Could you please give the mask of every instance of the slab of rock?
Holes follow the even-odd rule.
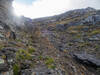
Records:
[[[9,70],[9,68],[7,64],[0,64],[0,73],[3,72],[5,72]]]
[[[98,59],[94,56],[89,54],[82,53],[84,54],[78,54],[76,53],[73,55],[76,60],[81,63],[94,68],[100,68],[100,59]]]
[[[5,55],[7,60],[10,60],[15,58],[15,54],[17,50],[18,51],[16,48],[10,47],[6,47],[8,48],[2,48],[4,49],[0,50],[0,56]]]

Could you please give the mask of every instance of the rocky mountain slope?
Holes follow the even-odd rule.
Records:
[[[12,4],[12,0],[0,0],[0,75],[100,75],[100,44],[100,10],[97,10],[89,7],[85,9],[82,9],[72,10],[62,14],[51,17],[42,18],[33,20],[25,17],[17,18],[13,13],[13,9],[11,5]]]

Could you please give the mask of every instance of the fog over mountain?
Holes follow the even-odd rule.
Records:
[[[15,13],[18,15],[23,15],[27,17],[33,18],[37,18],[42,17],[51,16],[63,13],[70,10],[74,9],[78,9],[82,8],[91,7],[98,9],[100,9],[100,3],[99,5],[100,1],[100,0],[27,0],[29,1],[25,0],[20,0],[22,1],[18,0],[15,0],[13,4],[14,10],[15,8]]]

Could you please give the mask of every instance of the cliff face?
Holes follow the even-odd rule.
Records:
[[[12,2],[15,0],[0,0],[0,22],[4,23],[3,25],[2,23],[2,25],[0,25],[1,26],[5,26],[4,25],[5,24],[6,26],[4,27],[7,27],[8,26],[10,29],[14,31],[17,30],[16,27],[21,26],[25,25],[24,24],[24,21],[20,18],[18,18],[18,17],[14,15],[13,7],[12,6]]]
[[[12,1],[14,0],[0,0],[0,21],[1,21],[7,24],[10,23],[11,20],[13,15],[12,12]]]
[[[14,0],[0,0],[0,6],[2,6],[6,8],[7,8],[11,7],[12,5],[12,1]],[[8,7],[8,6],[9,6],[10,7]]]

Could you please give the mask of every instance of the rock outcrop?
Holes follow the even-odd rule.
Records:
[[[11,25],[13,17],[15,15],[13,15],[12,2],[14,0],[0,0],[0,21],[5,22],[3,23],[9,24],[10,23]]]
[[[79,62],[84,64],[85,65],[96,68],[100,68],[100,60],[96,58],[95,57],[95,56],[88,54],[83,53],[81,54],[76,54],[78,53],[74,54],[74,58]]]

